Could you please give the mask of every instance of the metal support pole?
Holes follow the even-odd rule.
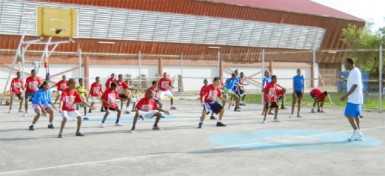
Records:
[[[313,76],[311,80],[312,80],[313,89],[315,86],[316,88],[316,80],[319,80],[315,77],[316,71],[316,67],[315,69],[316,63],[316,51],[317,50],[313,49],[313,62],[312,60],[313,64],[312,70],[313,74],[312,76]]]
[[[262,49],[262,81],[264,81],[265,66],[265,49]],[[261,101],[263,105],[264,102],[264,95],[263,91],[264,87],[262,87],[262,89],[261,93],[262,91],[261,98],[262,96]]]
[[[181,80],[183,86],[183,77],[184,63],[184,57],[183,52],[180,56],[181,62]],[[181,99],[183,99],[183,94],[184,90],[182,90],[181,95]]]
[[[218,76],[221,76],[221,63],[220,65],[221,59],[221,48],[218,48],[218,55],[217,53],[218,57]]]
[[[138,57],[139,71],[139,84],[138,85],[140,89],[141,87],[141,80],[142,82],[141,77],[141,52],[139,49]]]
[[[383,95],[382,88],[382,84],[383,76],[382,78],[383,62],[383,48],[382,43],[379,48],[379,112],[382,112],[382,93]]]
[[[79,78],[82,78],[81,63],[82,56],[82,52],[80,48],[79,47],[78,54],[78,59],[79,73]]]

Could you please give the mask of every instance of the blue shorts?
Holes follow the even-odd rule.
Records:
[[[360,117],[361,115],[361,109],[362,105],[361,104],[357,104],[349,103],[349,102],[346,104],[345,113],[344,112],[345,116]]]
[[[159,103],[159,99],[154,97],[153,100],[157,103]]]
[[[207,110],[209,112],[213,111],[216,115],[217,114],[223,109],[223,106],[216,101],[215,101],[211,103],[204,103],[204,110]]]

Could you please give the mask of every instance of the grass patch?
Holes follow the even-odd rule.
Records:
[[[346,103],[347,102],[343,102],[339,99],[345,94],[343,93],[329,93],[330,99],[326,97],[326,103],[325,101],[324,107],[345,107]],[[373,95],[366,96],[365,95],[363,108],[368,109],[378,109],[378,103],[379,105],[378,99],[378,95],[372,94]],[[248,94],[246,97],[245,102],[251,102],[256,103],[254,102],[261,103],[262,98],[261,94]],[[305,94],[302,100],[302,105],[308,106],[312,106],[313,104],[313,100],[309,93],[305,93]],[[285,105],[287,105],[291,106],[292,102],[292,93],[287,93],[286,96]],[[385,99],[383,96],[382,102],[383,100],[382,108],[385,109]]]

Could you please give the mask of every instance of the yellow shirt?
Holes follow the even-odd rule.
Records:
[[[86,94],[87,90],[86,90],[85,86],[80,86],[76,87],[77,92],[79,93],[82,98],[86,98]]]

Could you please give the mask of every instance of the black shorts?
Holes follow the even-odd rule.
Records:
[[[310,94],[313,99],[316,98],[316,94]]]
[[[26,92],[25,95],[25,99],[31,102],[33,99],[35,93],[33,92]]]
[[[293,98],[295,96],[301,98],[302,98],[303,94],[303,92],[301,91],[296,91],[294,92],[293,93]]]
[[[18,100],[22,100],[23,97],[22,94],[16,94],[12,94],[12,98],[14,98],[15,95],[18,97]]]
[[[266,102],[265,101],[264,108],[265,109],[274,108],[278,108],[278,104],[275,102],[268,102],[270,103]]]
[[[204,103],[204,110],[207,110],[209,112],[213,111],[216,115],[217,114],[223,109],[223,106],[216,101],[215,101],[211,103]]]

